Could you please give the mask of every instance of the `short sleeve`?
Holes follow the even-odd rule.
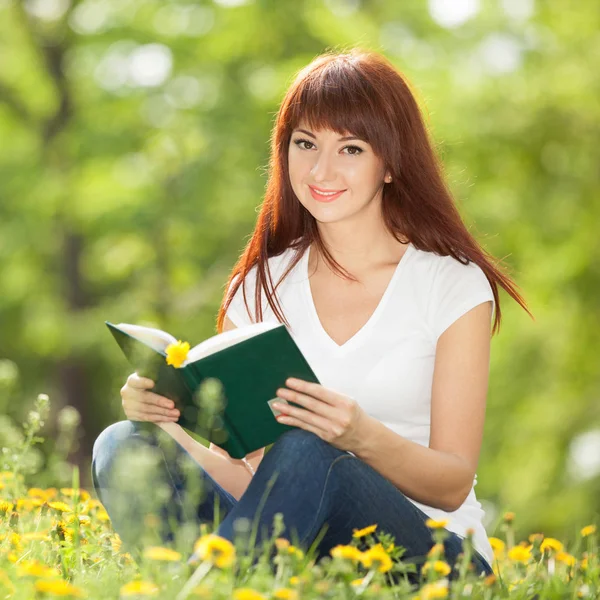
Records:
[[[440,262],[440,268],[437,270],[432,288],[432,294],[429,305],[429,321],[436,341],[449,326],[474,307],[484,302],[491,300],[493,309],[495,304],[492,288],[484,272],[476,263],[472,262],[466,265],[450,256],[444,256]]]

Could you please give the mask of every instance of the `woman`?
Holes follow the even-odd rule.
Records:
[[[197,520],[212,522],[214,501],[218,499],[223,519],[215,533],[233,541],[236,526],[257,518],[259,540],[270,533],[275,513],[282,512],[286,533],[308,547],[321,531],[319,556],[351,539],[353,530],[376,523],[408,550],[403,558],[422,561],[434,544],[426,519],[447,520],[446,559],[455,563],[468,529],[474,529],[474,568],[489,575],[494,556],[481,520],[484,514],[473,492],[483,431],[488,381],[492,312],[495,305],[494,334],[500,326],[499,284],[529,313],[511,281],[468,232],[454,204],[413,95],[397,70],[380,54],[354,49],[347,53],[325,53],[301,70],[283,99],[274,128],[268,186],[253,236],[231,274],[216,324],[219,332],[265,319],[285,322],[322,384],[288,380],[277,396],[302,406],[293,408],[281,401],[279,420],[297,428],[283,435],[265,455],[264,448],[238,461],[213,444],[205,449],[180,428],[171,402],[149,391],[153,382],[133,374],[121,391],[127,420],[103,431],[94,447],[94,482],[116,528],[125,528],[126,518],[116,510],[108,479],[115,456],[124,448],[139,444],[163,448],[157,436],[143,438],[141,422],[152,421],[176,440],[175,458],[190,460],[210,492],[194,510]],[[177,460],[164,460],[163,469],[172,482],[167,502],[180,507],[187,479]]]

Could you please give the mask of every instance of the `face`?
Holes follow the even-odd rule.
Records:
[[[292,187],[301,204],[320,222],[334,222],[358,216],[380,203],[384,179],[387,175],[383,161],[377,157],[368,143],[349,134],[343,135],[328,129],[313,131],[303,122],[292,133],[288,154],[288,165]]]

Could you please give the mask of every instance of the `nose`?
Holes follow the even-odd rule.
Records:
[[[336,179],[335,170],[335,163],[334,158],[325,153],[316,154],[313,166],[311,170],[311,176],[314,182],[316,183],[328,181],[333,181]]]

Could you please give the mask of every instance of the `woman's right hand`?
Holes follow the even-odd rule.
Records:
[[[120,392],[122,399],[122,404],[125,414],[129,420],[142,421],[148,421],[156,423],[163,423],[176,422],[179,417],[179,411],[174,408],[174,401],[149,391],[154,385],[154,381],[148,378],[142,377],[135,372],[127,378],[125,385],[121,388]]]

